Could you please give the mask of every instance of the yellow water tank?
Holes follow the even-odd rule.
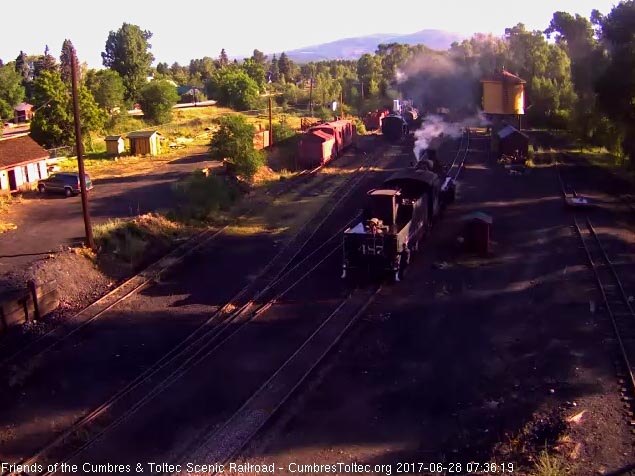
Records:
[[[508,72],[504,71],[491,77],[481,80],[483,87],[483,109],[485,113],[490,114],[519,115],[524,114],[524,87],[526,82],[520,78]]]

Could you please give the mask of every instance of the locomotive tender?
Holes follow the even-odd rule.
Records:
[[[411,252],[417,252],[420,242],[429,232],[433,223],[441,212],[441,180],[437,174],[429,170],[413,167],[396,172],[385,181],[381,189],[374,189],[367,192],[368,205],[364,211],[362,220],[345,230],[343,240],[343,269],[342,278],[347,278],[352,274],[360,272],[370,274],[390,272],[396,281],[400,281],[409,262]]]

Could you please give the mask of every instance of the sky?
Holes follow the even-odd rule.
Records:
[[[530,29],[546,29],[554,11],[565,11],[589,17],[593,8],[607,14],[618,1],[614,0],[535,0],[528,2],[509,0],[438,0],[364,1],[304,2],[288,0],[223,0],[219,2],[195,0],[182,2],[135,0],[110,0],[106,2],[67,0],[30,0],[24,3],[17,1],[3,2],[2,11],[3,22],[0,58],[6,62],[14,60],[22,49],[26,54],[42,54],[47,44],[54,56],[59,57],[63,40],[68,37],[75,46],[80,60],[93,68],[102,68],[101,54],[110,31],[116,31],[125,22],[134,24],[153,33],[150,43],[155,62],[189,64],[190,58],[217,57],[223,47],[230,57],[249,57],[255,48],[268,53],[286,51],[342,39],[378,33],[406,34],[425,29],[439,29],[459,33],[467,37],[476,32],[503,34],[506,27],[522,22]],[[333,12],[326,9],[329,4],[334,6]]]

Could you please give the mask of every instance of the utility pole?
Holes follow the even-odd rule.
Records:
[[[73,102],[74,121],[79,177],[83,214],[86,237],[87,245],[90,249],[95,249],[89,212],[83,156],[83,145],[81,131],[79,109],[78,86],[78,69],[76,51],[72,46],[71,51],[72,94]]]
[[[340,98],[340,103],[341,119],[344,119],[344,112],[343,95],[343,91],[341,91]]]
[[[273,145],[273,140],[272,119],[272,100],[271,93],[270,91],[268,104],[269,106],[268,114],[269,118],[269,146]]]
[[[313,117],[313,102],[312,98],[313,90],[313,73],[311,74],[310,85],[310,97],[309,101],[310,111],[310,117]]]

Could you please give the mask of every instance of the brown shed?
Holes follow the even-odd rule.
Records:
[[[157,131],[140,131],[128,134],[128,138],[130,141],[130,153],[133,155],[148,155],[155,156],[161,154],[161,139],[163,136]]]
[[[109,155],[116,155],[116,156],[120,155],[124,152],[125,148],[125,143],[123,137],[120,135],[116,135],[112,136],[108,136],[105,138],[106,148],[106,153]]]

